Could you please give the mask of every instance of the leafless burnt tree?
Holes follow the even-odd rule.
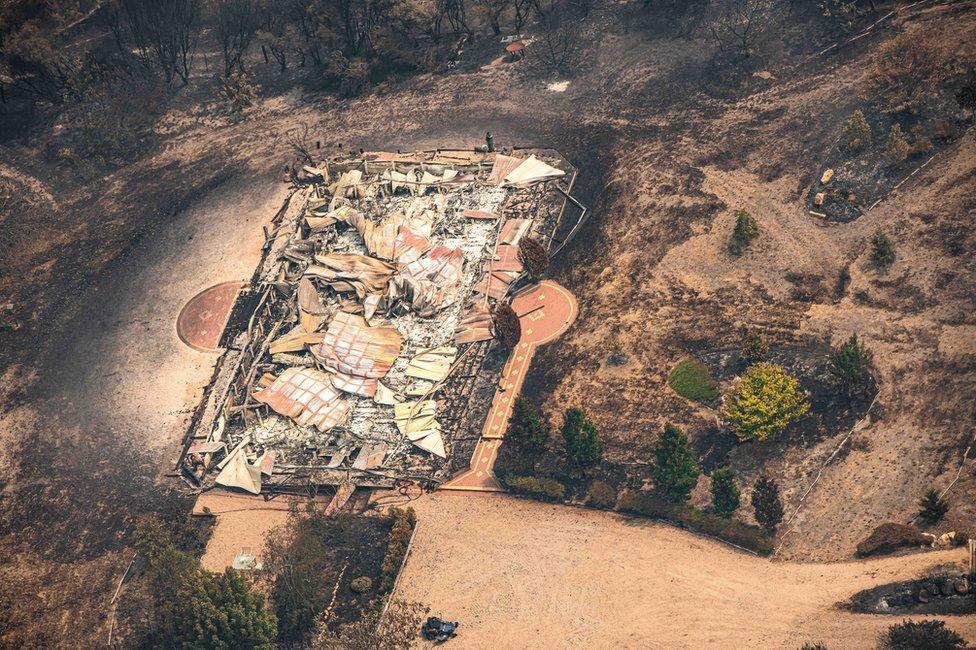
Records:
[[[302,122],[298,127],[289,130],[286,134],[286,141],[297,157],[310,165],[315,164],[311,154],[311,142],[309,136],[310,129],[308,123]]]
[[[528,20],[532,11],[532,0],[513,0],[514,18],[513,28],[517,32],[521,30]]]
[[[722,51],[733,51],[744,57],[750,57],[760,40],[770,27],[773,19],[772,0],[720,0],[715,18],[711,26],[711,33]]]
[[[138,53],[147,65],[159,69],[168,84],[178,77],[184,85],[188,83],[192,61],[194,32],[200,16],[200,0],[119,0],[127,30]]]
[[[258,28],[259,18],[258,9],[254,0],[215,0],[213,7],[215,30],[216,35],[221,45],[224,61],[224,76],[229,77],[234,68],[243,72],[243,59]]]

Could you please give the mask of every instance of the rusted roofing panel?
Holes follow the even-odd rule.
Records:
[[[490,176],[487,180],[488,184],[501,185],[507,175],[524,163],[524,159],[498,154],[495,158]]]
[[[464,259],[461,250],[446,247],[442,245],[437,245],[424,257],[405,265],[401,269],[401,274],[417,279],[428,280],[439,286],[456,281],[460,276]]]
[[[418,259],[431,249],[433,245],[431,241],[426,237],[415,233],[405,226],[400,226],[392,247],[392,257],[400,264],[408,264]]]
[[[496,249],[495,259],[490,262],[489,266],[492,271],[507,271],[519,273],[523,271],[523,264],[520,258],[518,246],[503,244]]]
[[[493,323],[490,311],[483,301],[477,300],[472,303],[455,332],[455,344],[471,343],[486,340],[493,338]]]
[[[493,220],[498,218],[498,214],[482,210],[466,209],[462,212],[462,216],[466,218],[486,220]]]
[[[388,324],[370,326],[363,317],[339,311],[330,323],[322,343],[312,349],[313,354],[330,370],[336,373],[362,378],[379,379],[386,375],[399,355],[403,339],[396,328]],[[375,386],[371,390],[375,394]]]
[[[517,274],[505,271],[494,271],[486,274],[472,289],[478,293],[486,294],[495,299],[500,299],[505,296],[511,283],[515,280]]]
[[[254,393],[254,398],[267,405],[280,414],[291,418],[302,425],[313,425],[321,431],[326,431],[345,421],[349,411],[349,403],[343,399],[341,393],[333,387],[328,374],[313,369],[307,368],[289,367],[269,387]]]

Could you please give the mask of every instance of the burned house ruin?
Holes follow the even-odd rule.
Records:
[[[185,437],[178,470],[194,486],[216,484],[256,493],[298,492],[332,485],[338,508],[357,487],[391,488],[411,482],[432,488],[468,466],[508,351],[496,334],[495,315],[519,290],[532,283],[551,255],[576,233],[587,211],[570,194],[577,171],[555,151],[532,149],[504,153],[442,150],[407,154],[376,152],[309,165],[291,178],[295,189],[267,232],[263,258],[249,286],[241,290],[223,338],[224,352]]]

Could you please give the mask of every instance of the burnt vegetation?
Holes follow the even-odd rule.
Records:
[[[160,195],[179,195],[152,213],[151,226],[166,226],[185,198],[220,184],[228,172],[184,159],[128,177],[113,175],[164,150],[174,113],[214,130],[254,115],[263,100],[300,90],[338,116],[335,135],[299,121],[281,128],[280,145],[304,165],[321,159],[320,142],[349,143],[341,127],[356,96],[414,94],[440,111],[438,80],[489,75],[496,59],[503,59],[504,91],[528,107],[524,116],[493,105],[459,124],[512,117],[514,137],[544,137],[593,164],[582,174],[599,216],[581,235],[571,263],[553,262],[526,239],[523,263],[532,274],[559,273],[595,319],[612,323],[615,362],[610,370],[587,355],[585,340],[541,349],[514,419],[495,471],[512,491],[551,501],[568,500],[671,521],[767,554],[809,476],[796,470],[862,420],[884,377],[908,393],[940,394],[940,400],[881,400],[868,428],[840,450],[868,463],[882,436],[907,440],[913,435],[886,425],[907,410],[922,412],[927,424],[962,421],[942,397],[967,393],[971,358],[947,333],[972,327],[968,312],[948,305],[928,329],[947,338],[925,349],[926,361],[905,360],[903,347],[917,332],[886,333],[876,321],[830,350],[825,342],[856,325],[831,323],[815,343],[798,333],[809,314],[842,301],[852,314],[865,305],[897,315],[895,298],[917,292],[909,276],[944,253],[958,266],[936,276],[940,291],[971,297],[972,203],[925,206],[922,254],[910,230],[887,219],[865,219],[872,207],[935,155],[951,153],[971,126],[976,102],[974,62],[925,33],[922,13],[900,15],[853,42],[847,40],[907,3],[866,0],[637,0],[624,4],[575,0],[116,0],[85,2],[12,0],[0,6],[0,140],[19,144],[9,161],[50,172],[63,212],[29,184],[2,179],[0,208],[3,218],[63,214],[91,202],[83,217],[102,224],[101,190],[122,187],[109,223],[142,213]],[[288,569],[275,576],[271,601],[248,609],[266,632],[267,611],[275,613],[278,639],[307,642],[315,636],[334,637],[334,647],[370,647],[372,627],[342,629],[388,589],[409,528],[403,516],[366,533],[372,549],[352,548],[344,521],[295,524],[303,548],[276,548]],[[788,249],[773,211],[715,197],[703,182],[705,167],[788,184],[812,233],[822,220],[842,224],[823,238],[832,243],[846,223],[862,219],[845,270],[789,269],[783,300],[762,283]],[[739,441],[719,416],[719,400],[748,367],[766,361],[784,367],[810,395],[809,413],[766,440]],[[712,217],[732,211],[736,224],[717,232],[722,260],[761,286],[726,285],[712,291],[666,286],[649,275],[667,250],[710,230]],[[877,522],[922,510],[919,523],[963,528],[971,524],[971,508],[958,506],[954,496],[971,487],[969,472],[944,499],[930,462],[955,469],[962,433],[937,437],[925,427],[926,445],[917,465],[938,491],[916,504],[917,485],[899,503],[864,506],[862,520]],[[821,547],[834,555],[873,554],[928,545],[916,527],[887,523],[870,534],[817,515],[800,518],[789,542],[802,538],[802,522],[825,521]],[[34,321],[73,325],[75,320],[35,306],[32,284],[0,302],[0,333],[24,333]],[[864,60],[843,101],[818,113],[780,100],[834,83],[816,75]],[[75,286],[44,280],[61,303],[98,275],[93,260],[110,259],[112,250],[67,241],[56,253],[81,259]],[[154,614],[175,635],[159,593],[134,591],[139,600],[124,623],[132,638],[152,642]],[[280,609],[285,601],[327,603],[332,593],[304,593],[305,579],[329,591],[336,583],[349,607],[325,630],[315,627],[313,612]],[[577,365],[596,378],[600,389],[553,400],[547,390]],[[573,110],[544,112],[546,83],[572,79]],[[614,41],[649,45],[624,63],[642,78],[615,83]],[[73,446],[53,449],[42,441],[25,444],[22,463],[80,457]],[[87,517],[82,526],[123,544],[126,517]],[[640,148],[659,139],[678,149],[687,141],[720,141],[722,152],[698,147],[684,158]],[[215,585],[194,566],[177,568],[204,603],[212,600]],[[452,92],[459,113],[472,95],[503,96],[479,77]],[[757,116],[734,138],[717,123],[728,107]],[[695,392],[668,389],[668,369],[687,357],[702,366],[678,386]],[[513,345],[520,335],[517,315],[499,312],[494,322],[498,336]],[[69,538],[64,506],[44,512],[41,523]],[[619,295],[586,294],[587,279],[605,272]],[[409,134],[397,103],[380,129]],[[613,310],[639,304],[638,336]],[[110,231],[116,244],[153,234],[154,230]],[[648,334],[655,306],[667,307],[666,326]],[[29,232],[3,243],[15,253],[35,235]],[[158,580],[162,571],[139,565],[138,579]],[[521,36],[529,44],[506,55],[504,44]],[[907,184],[896,199],[911,201],[920,185]],[[44,487],[51,479],[27,472],[25,482]],[[609,373],[633,374],[632,384],[614,384]],[[880,477],[874,495],[900,490]],[[48,255],[35,266],[55,264],[64,278],[62,259]],[[453,123],[423,134],[425,143],[453,128]],[[48,488],[34,487],[29,494],[49,504]],[[67,465],[79,475],[91,468],[86,459]],[[364,566],[338,575],[345,560]],[[136,468],[128,453],[112,462]],[[244,591],[239,583],[218,583],[236,594]],[[642,286],[655,286],[652,299],[639,295]],[[30,638],[22,629],[1,640]],[[612,239],[627,240],[626,256]],[[328,566],[309,559],[329,554]],[[624,236],[606,236],[619,223]]]

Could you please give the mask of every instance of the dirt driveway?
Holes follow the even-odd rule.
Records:
[[[901,618],[852,614],[835,609],[833,604],[866,587],[916,576],[934,565],[963,560],[961,549],[865,562],[829,564],[786,564],[760,559],[661,524],[627,519],[610,513],[537,503],[506,496],[433,493],[413,502],[419,518],[419,529],[396,596],[428,604],[433,614],[461,622],[460,635],[451,645],[457,648],[582,648],[605,647],[662,648],[798,648],[807,642],[823,642],[830,648],[873,648],[878,631]],[[948,625],[972,640],[976,635],[976,617],[948,617]]]

